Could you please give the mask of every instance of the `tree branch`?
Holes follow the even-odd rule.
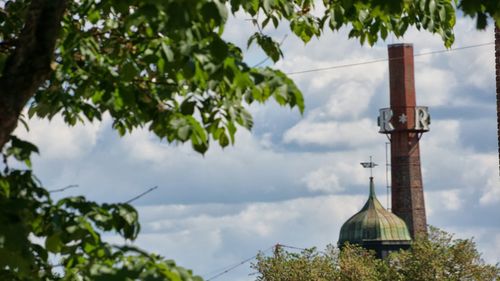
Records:
[[[23,108],[40,86],[49,76],[52,70],[51,65],[57,40],[61,26],[61,22],[66,6],[66,0],[32,0],[28,9],[24,27],[20,33],[15,43],[15,49],[7,59],[6,63],[0,78],[0,150],[4,146],[13,130],[16,128],[19,115]]]

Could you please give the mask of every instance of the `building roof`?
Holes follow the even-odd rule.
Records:
[[[373,177],[370,177],[370,192],[369,197],[363,208],[344,223],[341,229],[338,244],[342,245],[346,242],[353,244],[361,244],[372,241],[410,241],[411,237],[405,222],[394,214],[386,210],[377,199],[374,189]]]

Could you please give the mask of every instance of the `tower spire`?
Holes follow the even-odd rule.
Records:
[[[411,238],[406,224],[403,220],[392,213],[387,211],[381,204],[376,197],[375,192],[373,175],[372,170],[376,165],[370,156],[370,162],[361,162],[362,167],[370,169],[370,193],[368,199],[359,212],[354,215],[342,225],[339,237],[338,244],[341,249],[346,242],[359,245],[370,250],[374,250],[377,258],[385,258],[391,252],[409,248],[411,244]]]
[[[376,197],[374,183],[373,177],[370,177],[369,190],[369,195],[371,198],[375,198]]]

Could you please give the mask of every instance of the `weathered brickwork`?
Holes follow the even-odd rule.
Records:
[[[411,44],[397,44],[388,46],[389,56],[390,96],[390,106],[394,113],[393,118],[394,122],[398,122],[397,129],[391,132],[391,163],[392,185],[392,211],[405,221],[413,239],[414,237],[427,234],[425,205],[423,193],[423,187],[421,171],[419,145],[419,132],[414,131],[414,109],[416,105],[414,75],[413,48]],[[403,119],[399,118],[404,115]]]
[[[499,175],[500,173],[500,29],[497,27],[495,27],[495,51],[496,73],[496,87],[497,115],[497,126],[498,146],[499,168]]]

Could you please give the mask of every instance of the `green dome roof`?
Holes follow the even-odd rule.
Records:
[[[374,190],[373,177],[370,177],[370,192],[368,200],[362,209],[343,224],[340,233],[338,244],[341,245],[348,241],[352,244],[361,244],[372,241],[410,241],[411,237],[405,222],[394,214],[386,210],[377,199]]]

